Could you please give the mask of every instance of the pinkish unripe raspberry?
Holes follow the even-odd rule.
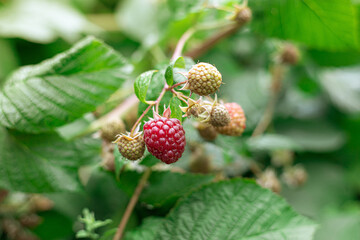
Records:
[[[204,96],[215,93],[219,88],[222,82],[222,77],[219,71],[213,65],[206,63],[198,63],[192,67],[188,73],[187,78],[188,76],[188,81],[186,85],[185,84],[185,89],[189,89],[193,92],[199,95]]]
[[[197,129],[199,134],[204,140],[211,141],[215,140],[218,134],[213,126],[209,124],[203,123],[200,122],[197,126]]]
[[[264,188],[267,188],[276,193],[280,193],[281,191],[281,184],[274,170],[269,168],[260,174],[256,181],[257,183],[258,184]]]
[[[144,128],[144,137],[147,148],[150,153],[163,162],[169,164],[176,162],[182,155],[185,149],[186,142],[185,137],[185,132],[179,120],[174,118],[159,117],[159,118],[153,119],[145,123]]]
[[[131,160],[136,160],[141,159],[143,155],[145,150],[145,143],[143,137],[143,136],[138,134],[136,137],[132,137],[123,135],[119,137],[116,141],[117,142],[119,151],[124,158]]]
[[[302,186],[307,180],[307,173],[304,167],[300,165],[294,165],[296,166],[286,167],[282,175],[282,177],[283,181],[289,186],[294,188]]]
[[[217,127],[221,127],[225,126],[229,124],[231,120],[230,115],[228,111],[225,106],[221,104],[218,104],[214,106],[213,107],[210,114],[209,122],[212,126]]]
[[[224,135],[235,136],[240,136],[243,132],[246,126],[246,120],[244,112],[240,105],[236,103],[227,103],[225,104],[224,105],[227,110],[228,110],[231,120],[229,124],[225,126],[221,127],[216,127],[217,132]]]

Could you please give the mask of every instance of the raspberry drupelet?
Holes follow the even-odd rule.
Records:
[[[166,164],[170,164],[176,162],[182,155],[185,149],[186,142],[185,137],[185,132],[179,120],[174,118],[161,117],[159,118],[153,119],[145,123],[144,128],[144,138],[148,151],[157,158]]]

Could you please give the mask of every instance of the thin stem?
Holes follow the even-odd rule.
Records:
[[[173,89],[171,89],[171,92],[177,96],[180,100],[187,104],[187,102],[184,98],[183,100],[183,97],[180,96],[179,92],[177,92]]]
[[[269,100],[264,113],[260,121],[253,132],[252,137],[255,137],[260,135],[265,132],[267,128],[271,122],[274,114],[274,112],[276,105],[277,99],[277,95],[273,94],[272,93]]]
[[[155,110],[157,114],[159,111],[159,105],[162,98],[166,92],[168,88],[167,84],[166,83],[160,94],[157,100],[156,101]]]
[[[129,110],[135,106],[139,101],[135,94],[133,94],[129,97],[119,105],[110,112],[102,117],[91,123],[89,127],[84,131],[75,136],[74,138],[79,137],[81,137],[94,132],[98,130],[108,122],[112,120],[112,119],[119,118],[126,114]]]
[[[171,89],[171,87],[170,89],[166,83],[162,90],[160,94],[154,103],[149,104],[149,105],[146,109],[137,120],[133,126],[131,130],[131,136],[134,133],[137,126],[141,121],[148,111],[155,105],[155,110],[158,114],[159,110],[159,104],[165,93]]]
[[[231,26],[224,30],[216,34],[208,39],[203,43],[199,46],[194,48],[194,49],[189,50],[185,55],[192,58],[197,58],[210,49],[222,40],[230,36],[239,30],[243,25],[244,24],[234,23]]]
[[[173,89],[186,83],[187,81],[186,79],[185,81],[175,84],[169,87],[169,89]]]
[[[137,120],[133,126],[131,130],[131,131],[130,135],[132,136],[135,131],[136,128],[138,124],[139,124],[143,117],[144,117],[154,104],[149,104],[149,105],[146,109]]]
[[[151,173],[151,168],[147,168],[139,181],[139,182],[127,206],[124,214],[119,224],[115,235],[113,239],[114,240],[119,240],[122,238],[123,234],[124,231],[128,221],[135,206],[141,193],[149,178]]]
[[[230,24],[227,22],[214,22],[212,23],[204,24],[195,26],[187,30],[181,37],[178,42],[172,57],[171,58],[172,61],[176,59],[182,55],[182,52],[184,47],[186,43],[192,36],[192,35],[198,31],[205,30],[209,30],[222,27],[228,26]]]
[[[0,189],[0,204],[4,198],[5,200],[5,198],[8,194],[8,191],[4,189]]]
[[[271,95],[264,113],[260,121],[256,127],[252,135],[252,137],[258,136],[264,133],[268,127],[271,122],[272,121],[279,93],[281,89],[282,84],[282,80],[284,76],[284,70],[282,65],[281,64],[277,64],[273,67],[272,72],[272,80],[271,91]]]
[[[187,41],[195,32],[196,31],[195,28],[190,28],[183,34],[178,42],[172,57],[171,56],[171,61],[175,60],[176,59],[182,55],[182,53],[184,46]]]

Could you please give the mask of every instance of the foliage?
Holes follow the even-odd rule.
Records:
[[[99,228],[107,225],[111,223],[112,221],[111,219],[107,219],[104,221],[96,220],[93,212],[92,214],[88,209],[84,209],[83,212],[83,217],[79,216],[79,221],[83,223],[85,225],[85,229],[78,231],[76,235],[77,238],[83,238],[98,239],[99,237],[99,235],[95,233],[95,230]]]
[[[136,195],[137,201],[127,217],[123,236],[124,240],[151,239],[336,239],[348,240],[359,239],[360,151],[360,76],[359,20],[360,0],[202,0],[198,1],[184,0],[152,1],[142,0],[13,0],[3,0],[0,5],[0,239],[17,239],[21,236],[36,236],[40,239],[113,239],[130,200]],[[138,161],[127,160],[118,152],[117,145],[101,138],[101,131],[114,119],[122,121],[128,132],[141,134],[144,122],[156,116],[153,111],[179,119],[186,132],[186,148],[181,158],[175,164],[165,165],[148,152]],[[191,104],[220,104],[235,101],[244,109],[247,124],[243,135],[235,137],[219,135],[212,141],[203,140],[198,130],[200,118],[187,117],[183,110]],[[186,89],[187,73],[198,62],[206,62],[216,66],[222,76],[222,84],[216,95],[200,97]],[[42,219],[31,227],[23,219],[34,215]],[[239,13],[248,7],[252,14],[244,20]],[[256,137],[253,133],[268,119],[268,123]],[[285,58],[290,45],[293,59]],[[280,191],[276,195],[263,187]]]

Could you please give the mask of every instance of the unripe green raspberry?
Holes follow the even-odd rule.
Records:
[[[229,113],[225,106],[221,104],[216,104],[212,109],[210,115],[209,123],[213,126],[216,127],[221,127],[225,126],[229,124],[231,120]]]
[[[211,141],[215,140],[218,134],[213,126],[209,125],[210,124],[202,123],[200,122],[197,127],[198,132],[199,134],[204,140]]]
[[[128,136],[122,135],[116,141],[118,145],[119,152],[120,152],[122,156],[130,160],[136,160],[141,159],[143,155],[145,150],[145,142],[142,135],[139,135],[133,138]]]
[[[212,94],[216,92],[220,86],[222,82],[222,77],[219,71],[213,65],[206,63],[198,63],[192,67],[188,73],[187,78],[188,76],[188,81],[185,87],[195,93],[202,96],[206,96],[210,94]]]
[[[226,103],[224,105],[228,111],[231,119],[230,123],[228,125],[221,127],[216,127],[217,132],[224,135],[235,136],[240,136],[243,132],[246,126],[246,120],[244,112],[240,105],[236,103]]]
[[[111,142],[115,140],[116,136],[124,132],[125,132],[125,126],[123,122],[120,118],[116,118],[118,119],[114,119],[107,121],[106,125],[105,123],[101,130],[101,137],[109,142]]]

